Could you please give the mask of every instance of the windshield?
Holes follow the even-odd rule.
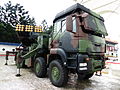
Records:
[[[86,16],[88,17],[84,17],[83,23],[84,21],[84,27],[86,31],[87,29],[90,33],[90,31],[96,33],[96,34],[100,34],[106,36],[107,34],[107,32],[103,21],[98,18],[91,15]]]

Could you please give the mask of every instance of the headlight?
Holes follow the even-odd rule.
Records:
[[[87,66],[87,63],[79,63],[79,66]]]

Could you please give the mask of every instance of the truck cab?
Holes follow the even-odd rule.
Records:
[[[99,15],[95,13],[81,5],[77,3],[78,4],[76,4],[61,12],[57,14],[53,22],[54,30],[52,36],[52,40],[50,48],[50,55],[53,55],[53,57],[57,56],[60,61],[70,72],[77,73],[79,79],[86,79],[91,78],[95,71],[101,71],[104,67],[105,62],[104,58],[104,54],[106,51],[105,36],[107,36],[107,32],[104,23],[104,18]],[[57,84],[52,83],[55,85]]]

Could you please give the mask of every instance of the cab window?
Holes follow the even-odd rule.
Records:
[[[73,32],[76,32],[77,31],[76,24],[76,18],[74,17],[72,17],[73,25]]]
[[[59,32],[61,29],[61,21],[57,21],[54,25],[54,32]]]
[[[62,24],[62,31],[63,33],[66,29],[66,20],[63,20],[61,26]]]
[[[89,29],[90,30],[96,31],[97,29],[97,27],[94,17],[90,15],[88,15],[85,19],[84,17],[85,23],[85,28]]]

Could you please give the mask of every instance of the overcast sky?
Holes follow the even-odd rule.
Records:
[[[72,0],[0,0],[0,5],[4,5],[4,3],[8,3],[6,2],[11,1],[13,4],[20,3],[20,5],[24,6],[25,10],[30,12],[28,13],[33,17],[34,17],[37,23],[37,25],[40,25],[42,21],[42,20],[46,19],[48,23],[48,25],[52,25],[52,22],[56,14],[70,6],[76,3]],[[114,40],[120,41],[120,27],[119,29],[120,23],[120,8],[117,6],[120,6],[120,0],[117,0],[117,2],[107,6],[106,7],[95,10],[93,11],[98,12],[105,10],[116,10],[117,14],[113,13],[114,14],[110,13],[105,14],[101,15],[103,16],[105,20],[105,24],[108,32],[109,33],[109,37],[113,39]],[[93,9],[97,7],[112,1],[116,1],[114,0],[91,0],[90,2],[83,4],[87,7],[91,9]],[[83,0],[83,3],[85,1],[87,0]],[[80,3],[82,0],[79,0]]]

